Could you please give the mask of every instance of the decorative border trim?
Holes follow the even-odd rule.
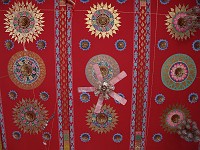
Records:
[[[68,5],[67,6],[67,53],[68,69],[68,85],[69,101],[69,120],[70,136],[70,148],[71,150],[75,150],[74,135],[74,114],[73,93],[73,78],[72,73],[73,75],[72,68],[72,38],[71,34],[72,30],[71,31],[72,25],[72,6]]]
[[[64,141],[63,137],[62,120],[62,107],[61,96],[60,75],[61,77],[60,72],[60,56],[59,39],[59,0],[54,0],[55,18],[55,26],[54,24],[55,28],[55,41],[56,57],[56,87],[57,85],[56,90],[56,95],[58,111],[58,124],[59,140],[59,149],[62,150],[64,149]]]
[[[146,0],[146,54],[145,61],[146,63],[145,68],[145,72],[144,89],[144,96],[143,111],[142,128],[142,139],[141,148],[142,150],[145,149],[146,130],[147,118],[147,114],[148,100],[148,96],[149,80],[150,63],[150,37],[151,33],[150,26],[150,19],[151,21],[150,12],[151,12],[150,7],[151,9],[150,4],[151,0]]]
[[[139,26],[139,6],[139,0],[135,0],[134,9],[135,12],[137,12],[133,14],[135,14],[134,29],[134,37],[133,41],[134,45],[133,49],[134,53],[133,58],[133,68],[132,75],[133,73],[132,80],[132,96],[131,113],[131,117],[130,134],[130,150],[133,150],[134,148],[135,132],[135,128],[136,110],[136,105],[137,89],[137,75],[138,59],[138,55],[139,47],[138,42]]]
[[[2,140],[3,148],[6,150],[7,150],[7,143],[6,139],[5,126],[3,112],[2,99],[1,94],[1,90],[0,92],[0,122],[1,132]]]

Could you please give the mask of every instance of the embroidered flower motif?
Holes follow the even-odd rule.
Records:
[[[47,92],[43,91],[44,92],[41,92],[39,96],[41,100],[46,101],[49,99],[49,94]]]
[[[18,131],[14,131],[12,134],[13,138],[16,140],[22,139],[21,138],[21,133]]]
[[[157,96],[156,94],[155,101],[157,104],[162,104],[165,100],[165,98],[163,94],[158,94]]]
[[[188,100],[190,103],[194,103],[198,102],[199,98],[198,99],[198,94],[196,93],[191,93],[190,95],[189,93]]]
[[[17,92],[13,90],[9,91],[8,95],[11,100],[15,100],[18,96]]]
[[[14,48],[14,42],[11,40],[6,40],[4,44],[7,50],[9,50],[9,51]]]
[[[81,102],[86,103],[90,101],[90,94],[85,92],[84,91],[81,95],[80,93],[80,98]]]
[[[122,39],[120,39],[115,42],[115,48],[119,51],[121,51],[125,50],[126,46],[126,41]]]
[[[80,41],[79,45],[80,49],[85,50],[83,51],[89,50],[91,44],[90,44],[89,40],[85,39],[84,39]]]
[[[168,41],[163,39],[162,39],[160,40],[159,40],[157,45],[160,51],[161,50],[166,50],[168,47]]]
[[[152,138],[154,142],[161,142],[163,138],[162,135],[163,134],[157,133],[155,134],[154,134]]]
[[[181,82],[183,81],[187,78],[188,74],[188,69],[187,65],[183,62],[175,62],[177,63],[173,64],[170,70],[170,75],[171,79],[175,81],[176,82]]]
[[[44,50],[46,48],[47,44],[45,40],[38,40],[36,43],[37,48],[40,50]]]
[[[195,40],[192,45],[193,50],[196,51],[200,51],[200,40]]]

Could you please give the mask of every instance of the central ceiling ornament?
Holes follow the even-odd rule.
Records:
[[[169,32],[172,37],[179,40],[181,39],[181,40],[190,38],[190,35],[194,35],[194,31],[195,33],[196,31],[195,29],[190,27],[187,22],[186,18],[188,14],[187,13],[188,8],[189,6],[182,5],[181,7],[180,3],[177,7],[176,5],[174,10],[174,8],[171,8],[171,12],[170,10],[168,15],[166,15],[167,20],[166,18],[165,22],[166,21],[165,25],[167,25],[167,32]]]
[[[95,37],[103,38],[103,39],[107,37],[108,38],[114,34],[116,34],[116,30],[117,31],[119,26],[121,26],[120,24],[121,22],[119,21],[120,19],[118,11],[113,8],[110,3],[109,6],[106,2],[106,4],[100,3],[102,4],[97,3],[97,5],[93,5],[90,10],[86,11],[89,13],[85,15],[88,17],[86,18],[85,18],[87,26],[86,28],[88,28],[91,33],[91,35],[95,34]]]
[[[43,128],[47,122],[47,112],[48,112],[42,104],[36,100],[32,99],[22,99],[13,109],[13,115],[14,123],[25,133],[33,134],[41,132]]]
[[[103,104],[104,99],[109,99],[109,95],[110,96],[123,105],[125,105],[127,101],[126,99],[122,97],[118,94],[113,91],[115,89],[114,85],[126,77],[128,75],[124,72],[126,71],[123,71],[109,81],[105,81],[101,72],[100,68],[98,64],[94,64],[93,67],[95,73],[98,80],[97,81],[97,86],[93,87],[78,87],[78,92],[95,92],[93,93],[97,96],[99,96],[94,112],[96,113],[100,113],[101,112],[101,108]]]

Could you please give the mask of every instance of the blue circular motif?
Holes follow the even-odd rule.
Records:
[[[14,131],[12,134],[13,138],[17,140],[21,139],[21,133],[18,131]]]
[[[49,99],[49,94],[47,92],[43,91],[44,92],[41,92],[39,96],[41,100],[46,101]]]
[[[37,3],[40,4],[44,3],[46,1],[44,0],[36,0]]]
[[[196,103],[198,100],[198,94],[196,93],[191,93],[190,95],[189,93],[188,100],[190,103]]]
[[[51,139],[51,134],[48,132],[44,132],[42,136],[43,140],[47,141]]]
[[[82,133],[80,136],[80,140],[85,143],[85,142],[89,142],[91,138],[89,133]]]
[[[170,1],[171,0],[160,0],[160,3],[164,5],[168,4]]]
[[[13,90],[9,91],[8,95],[11,100],[15,100],[18,96],[17,92]]]
[[[14,48],[14,42],[11,40],[6,40],[4,44],[7,50],[10,50]]]
[[[159,40],[157,45],[160,51],[161,50],[166,50],[168,47],[168,41],[163,39],[162,39],[160,40]]]
[[[9,4],[11,0],[2,0],[3,4]]]
[[[128,0],[117,0],[118,3],[122,4],[126,2]]]
[[[200,0],[196,0],[197,5],[200,5]]]
[[[80,49],[85,50],[83,51],[89,50],[91,44],[90,44],[89,40],[85,39],[84,39],[80,41],[79,44]]]
[[[46,48],[47,44],[45,40],[38,40],[36,43],[36,47],[40,50],[44,50]]]
[[[120,93],[118,93],[118,95],[124,98],[125,98],[124,94]],[[121,104],[118,102],[115,98],[115,101],[117,104]]]
[[[113,139],[114,142],[116,143],[120,143],[122,141],[123,137],[121,134],[117,133],[118,134],[114,134]]]
[[[86,103],[90,101],[90,94],[85,92],[83,92],[80,96],[80,101],[84,103]]]
[[[200,40],[195,40],[192,45],[193,50],[196,51],[200,51]]]
[[[154,142],[158,142],[162,141],[163,138],[162,135],[163,134],[157,133],[155,134],[154,134],[152,138]]]
[[[119,51],[123,51],[126,47],[126,41],[122,39],[120,39],[116,41],[115,44],[115,48]]]
[[[90,1],[88,0],[79,0],[83,3],[86,3]]]
[[[162,94],[157,94],[155,98],[155,102],[158,104],[162,104],[165,100],[165,96]]]

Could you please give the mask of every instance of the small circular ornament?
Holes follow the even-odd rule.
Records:
[[[12,40],[6,40],[4,44],[7,50],[12,50],[14,48],[14,44]]]
[[[2,0],[3,4],[7,5],[8,4],[9,4],[11,0]]]
[[[42,136],[43,140],[45,141],[49,141],[51,138],[51,134],[48,132],[44,132]]]
[[[93,67],[94,64],[98,64],[102,75],[103,76],[103,80],[107,82],[111,80],[113,77],[117,76],[120,72],[119,66],[115,59],[110,56],[102,54],[101,55],[97,55],[91,58],[88,62],[86,66],[85,72],[87,80],[93,85],[93,86],[98,87],[98,83],[97,85],[98,80],[97,78],[94,70]]]
[[[157,96],[156,94],[155,101],[157,104],[162,104],[165,100],[165,96],[162,94],[158,94]]]
[[[89,142],[91,138],[89,133],[82,133],[80,136],[80,140],[85,143],[85,142]]]
[[[37,48],[40,50],[44,50],[45,49],[47,44],[45,40],[38,40],[36,43]]]
[[[89,50],[90,46],[90,44],[89,40],[85,39],[84,39],[80,41],[79,45],[80,49],[85,50],[83,51]]]
[[[152,138],[154,142],[161,142],[163,138],[162,135],[163,134],[157,133],[155,134],[154,134]]]
[[[192,93],[188,96],[188,100],[190,103],[194,103],[198,102],[198,98],[199,100],[198,95],[197,93]]]
[[[170,1],[171,0],[160,0],[160,3],[164,5],[168,4]]]
[[[194,81],[196,77],[196,66],[192,58],[187,55],[183,54],[175,54],[168,58],[164,63],[162,67],[161,74],[163,84],[170,89],[178,91],[183,90],[189,87]]]
[[[44,3],[46,1],[44,0],[36,0],[37,3],[40,4]]]
[[[43,91],[44,92],[41,92],[39,96],[41,100],[46,101],[49,99],[49,94],[47,92]]]
[[[90,94],[85,92],[84,92],[80,94],[80,98],[81,102],[86,103],[90,101]]]
[[[117,0],[118,3],[121,4],[125,3],[127,0]]]
[[[115,43],[115,46],[118,51],[122,51],[125,50],[126,46],[126,41],[122,39],[119,40],[118,39]]]
[[[46,71],[44,62],[43,61],[38,54],[35,53],[30,51],[21,51],[19,52],[18,52],[11,57],[8,64],[8,73],[11,80],[15,85],[22,89],[27,90],[34,89],[40,85],[43,81],[46,75]]]
[[[113,135],[113,140],[115,143],[119,143],[123,140],[123,136],[120,134],[118,133]]]
[[[195,40],[192,45],[193,50],[196,51],[200,51],[200,40]]]
[[[21,138],[21,133],[18,131],[14,131],[12,134],[13,138],[16,140],[22,139]]]
[[[8,97],[12,100],[16,100],[16,99],[18,96],[17,92],[13,90],[11,90],[10,92],[9,90]]]
[[[158,41],[158,48],[161,50],[166,50],[168,47],[168,41],[163,39],[162,39]]]

